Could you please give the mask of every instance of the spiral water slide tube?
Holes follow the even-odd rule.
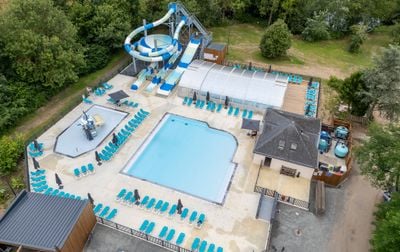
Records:
[[[160,19],[156,21],[137,28],[128,35],[125,41],[124,46],[125,50],[133,57],[140,60],[148,62],[159,62],[164,60],[168,60],[178,49],[179,45],[179,41],[178,40],[180,31],[183,26],[186,22],[186,17],[182,16],[180,22],[176,28],[175,32],[173,36],[172,43],[164,48],[160,49],[152,48],[146,48],[140,45],[139,41],[135,42],[132,45],[131,41],[136,35],[146,30],[149,30],[160,25],[165,22],[170,18],[172,14],[176,12],[176,4],[170,4],[169,9],[165,16]]]

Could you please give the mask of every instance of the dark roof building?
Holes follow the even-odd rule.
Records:
[[[96,222],[92,207],[88,200],[81,200],[71,199],[23,191],[17,197],[7,210],[0,220],[0,245],[5,245],[15,247],[20,247],[27,249],[45,251],[81,251],[85,244],[88,236]]]
[[[254,149],[254,153],[308,167],[313,168],[317,168],[318,164],[318,144],[321,126],[320,119],[310,118],[300,115],[273,109],[267,109],[264,119],[264,123],[262,132],[257,141]]]

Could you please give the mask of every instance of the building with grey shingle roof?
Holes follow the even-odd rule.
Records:
[[[15,247],[21,247],[25,249],[45,251],[81,251],[83,248],[89,234],[95,225],[96,221],[91,205],[88,200],[79,200],[22,191],[8,208],[0,220],[0,244]]]
[[[320,119],[311,118],[300,115],[273,109],[267,109],[264,118],[262,133],[258,138],[253,151],[257,162],[264,161],[265,165],[278,170],[282,170],[282,167],[296,170],[296,174],[300,171],[300,175],[310,179],[313,171],[318,167],[318,144],[321,126]],[[309,171],[305,170],[310,167]]]

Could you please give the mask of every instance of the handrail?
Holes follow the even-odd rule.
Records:
[[[266,188],[259,186],[256,185],[254,188],[254,192],[257,192],[263,195],[264,195],[275,198],[280,202],[283,203],[290,205],[292,205],[300,208],[309,211],[310,203],[302,200],[297,199],[293,197],[283,195],[276,191],[271,189]]]

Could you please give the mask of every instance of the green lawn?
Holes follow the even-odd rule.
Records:
[[[228,26],[209,28],[213,33],[213,41],[228,43],[228,60],[244,62],[252,61],[254,63],[271,64],[274,66],[282,66],[286,68],[293,68],[295,73],[306,69],[312,72],[313,67],[316,70],[314,75],[324,78],[328,78],[330,74],[335,73],[339,76],[343,77],[358,69],[363,68],[371,64],[373,56],[379,53],[380,49],[388,45],[390,41],[390,34],[391,27],[381,27],[369,35],[368,39],[362,47],[362,51],[358,54],[351,54],[347,50],[349,42],[349,38],[311,43],[303,41],[299,36],[293,36],[292,46],[288,52],[287,56],[272,60],[262,57],[258,46],[264,29],[261,26],[249,24],[236,24]],[[333,71],[326,71],[330,69]]]

